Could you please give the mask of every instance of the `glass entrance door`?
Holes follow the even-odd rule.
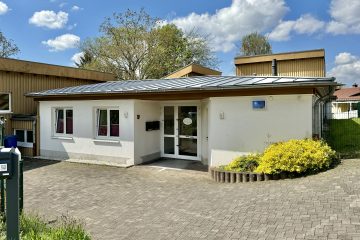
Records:
[[[198,131],[199,127],[199,107],[192,105],[182,105],[180,106],[164,106],[163,111],[163,120],[162,155],[165,157],[169,157],[186,159],[193,160],[200,160],[199,148],[198,143],[199,135]]]

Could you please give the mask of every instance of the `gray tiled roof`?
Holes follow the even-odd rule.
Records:
[[[160,92],[171,91],[213,90],[222,89],[260,88],[265,87],[296,86],[301,86],[336,85],[335,78],[321,78],[299,77],[262,76],[198,76],[194,77],[169,79],[145,80],[112,81],[97,84],[83,85],[79,86],[48,90],[26,94],[29,96],[37,97],[46,96],[58,96],[65,95],[88,94],[122,93]]]

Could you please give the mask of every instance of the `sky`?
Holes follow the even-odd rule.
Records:
[[[78,0],[0,0],[0,29],[6,37],[14,41],[21,51],[15,58],[26,60],[68,66],[74,66],[74,62],[81,54],[78,48],[80,42],[88,38],[99,36],[99,27],[106,17],[110,17],[115,12],[123,12],[129,9],[138,11],[142,8],[152,16],[160,18],[167,22],[175,24],[186,32],[194,28],[201,34],[208,36],[210,46],[220,60],[219,69],[226,75],[234,75],[235,70],[233,62],[238,53],[240,41],[243,36],[252,32],[257,31],[267,36],[275,53],[316,49],[324,48],[326,53],[326,67],[327,75],[336,77],[337,81],[349,85],[356,83],[360,84],[360,0],[211,0],[184,0],[180,1],[170,0],[104,0],[100,1]]]

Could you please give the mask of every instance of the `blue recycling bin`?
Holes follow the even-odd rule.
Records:
[[[11,147],[17,148],[17,136],[15,135],[9,135],[11,136],[6,136],[4,139],[4,147],[7,148],[13,148]]]

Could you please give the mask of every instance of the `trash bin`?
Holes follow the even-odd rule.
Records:
[[[13,148],[11,147],[17,148],[17,136],[15,135],[9,135],[11,136],[6,136],[4,139],[4,147],[7,148]]]

